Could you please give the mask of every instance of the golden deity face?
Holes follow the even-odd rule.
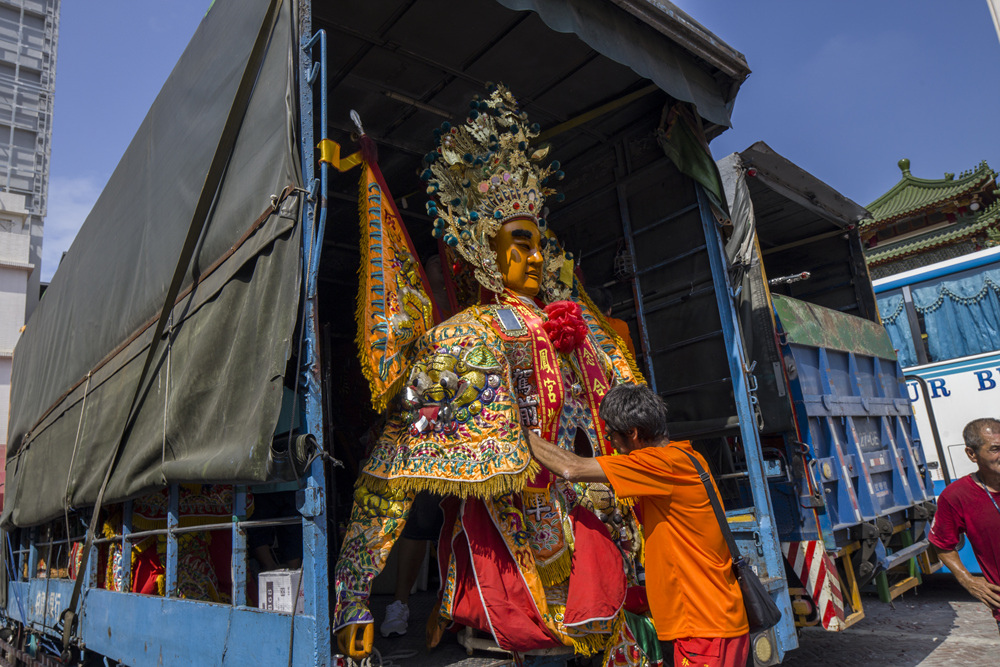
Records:
[[[516,293],[532,297],[536,296],[540,290],[543,264],[541,237],[538,227],[533,220],[521,218],[509,221],[499,229],[491,244],[497,255],[497,264],[505,286]]]

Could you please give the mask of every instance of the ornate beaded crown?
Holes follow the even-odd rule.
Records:
[[[428,183],[427,192],[432,198],[427,204],[428,214],[435,218],[433,234],[452,248],[473,267],[476,281],[493,292],[503,292],[503,282],[490,241],[504,224],[515,219],[532,219],[543,232],[547,226],[542,214],[545,199],[557,193],[545,184],[552,179],[561,180],[564,175],[557,160],[541,167],[549,152],[549,146],[532,148],[529,141],[539,135],[540,127],[536,124],[528,125],[527,114],[519,111],[516,99],[504,86],[498,85],[488,98],[471,100],[469,114],[464,125],[454,126],[447,122],[433,132],[438,146],[424,158],[426,166],[420,177]]]

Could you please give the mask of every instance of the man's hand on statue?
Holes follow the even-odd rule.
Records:
[[[976,576],[966,573],[966,576],[959,578],[959,581],[968,592],[991,609],[995,609],[1000,608],[1000,587],[989,582],[985,578]]]
[[[523,435],[529,446],[529,449],[534,456],[535,452],[535,445],[532,439],[533,435],[536,438],[540,439],[540,436],[536,435],[533,431],[526,427],[522,427]]]
[[[563,449],[549,442],[529,429],[524,429],[525,436],[528,441],[532,454],[540,464],[556,475],[572,482],[603,483],[608,483],[608,478],[594,457],[581,457],[572,452]]]
[[[337,632],[337,643],[340,653],[356,661],[364,660],[372,653],[374,637],[374,623],[356,624],[347,625]]]

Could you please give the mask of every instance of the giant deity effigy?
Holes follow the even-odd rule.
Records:
[[[363,222],[362,284],[358,307],[359,345],[376,406],[386,413],[386,424],[357,482],[351,518],[335,570],[335,626],[341,651],[356,658],[372,652],[373,619],[367,605],[372,580],[381,570],[419,491],[441,495],[445,521],[437,551],[442,585],[434,622],[472,627],[492,637],[500,647],[517,653],[566,645],[585,656],[604,649],[608,664],[643,664],[635,647],[636,619],[622,611],[639,590],[640,541],[633,511],[602,485],[572,484],[549,474],[532,459],[523,429],[529,429],[567,449],[611,455],[597,407],[614,384],[642,381],[628,352],[574,278],[572,258],[546,228],[545,201],[558,196],[550,184],[564,177],[558,162],[548,160],[548,148],[531,144],[541,128],[530,124],[510,92],[500,85],[486,98],[473,100],[465,124],[435,129],[436,149],[426,156],[424,172],[434,232],[477,287],[474,303],[439,325],[429,327],[430,300],[411,247],[383,228],[367,231]],[[393,213],[373,202],[378,183],[363,187],[362,197],[382,225]]]

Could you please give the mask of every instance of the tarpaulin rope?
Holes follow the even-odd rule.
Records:
[[[66,484],[64,490],[64,501],[63,501],[67,548],[71,550],[70,541],[70,525],[69,518],[70,496],[70,486],[72,475],[75,465],[83,425],[90,385],[93,373],[88,371],[81,406],[81,411],[73,449],[67,474]]]
[[[217,194],[229,162],[259,74],[273,29],[277,21],[282,0],[270,0],[265,18],[260,27],[244,69],[210,166],[205,178],[192,218],[150,345],[121,433],[108,466],[93,509],[81,555],[81,562],[69,604],[60,617],[63,623],[63,649],[67,652],[76,626],[76,613],[88,560],[91,554],[95,532],[105,493],[112,475],[120,460],[122,451],[136,419],[145,381],[191,260],[208,220]]]

